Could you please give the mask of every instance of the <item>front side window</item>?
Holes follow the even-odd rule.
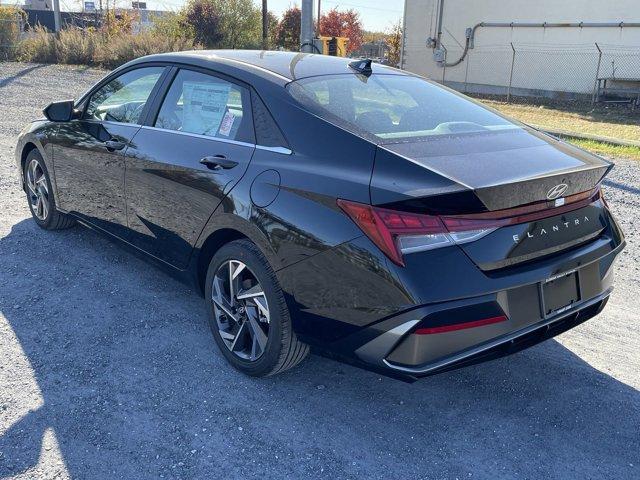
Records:
[[[389,143],[414,140],[426,137],[502,131],[520,127],[488,109],[462,96],[423,79],[411,76],[375,74],[368,77],[354,74],[346,74],[305,78],[291,83],[286,87],[291,95],[308,109],[321,117],[334,122],[353,132],[373,136],[381,143]]]
[[[134,124],[139,124],[141,120],[141,115],[152,91],[165,67],[146,67],[126,72],[108,83],[96,91],[91,97],[86,110],[84,118],[89,119]]]
[[[244,88],[235,84],[214,76],[188,70],[180,70],[176,76],[164,100],[155,122],[155,127],[224,139],[248,142],[254,142],[253,128],[250,113],[250,99],[249,92]]]

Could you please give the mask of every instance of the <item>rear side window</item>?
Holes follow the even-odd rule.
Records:
[[[142,113],[152,91],[165,67],[145,67],[129,71],[112,80],[92,94],[85,113],[85,118],[95,120],[136,124],[140,123]]]
[[[288,144],[273,118],[267,108],[257,94],[254,94],[252,103],[253,109],[253,115],[256,139],[256,143],[261,146],[272,147],[280,147],[289,148]]]
[[[163,102],[155,122],[156,127],[171,130],[208,136],[216,138],[254,143],[254,136],[250,110],[250,96],[248,90],[240,86],[215,76],[189,70],[180,70],[176,76]]]
[[[443,135],[458,135],[469,133],[491,132],[508,129],[516,129],[520,127],[494,112],[467,98],[423,79],[411,76],[375,74],[368,77],[354,74],[345,74],[302,79],[290,83],[287,88],[291,95],[310,111],[355,133],[373,136],[381,143],[390,143]]]

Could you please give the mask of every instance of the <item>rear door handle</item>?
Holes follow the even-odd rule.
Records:
[[[124,149],[126,147],[126,143],[120,141],[114,140],[109,140],[104,142],[104,146],[109,150],[111,151],[120,150]]]
[[[206,166],[210,169],[214,170],[229,169],[233,168],[238,165],[238,162],[228,159],[223,155],[216,155],[214,156],[208,156],[201,159],[200,163]]]

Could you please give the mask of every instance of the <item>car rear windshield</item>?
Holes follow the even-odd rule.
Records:
[[[376,74],[369,76],[350,74],[304,78],[290,83],[287,88],[292,96],[315,114],[356,133],[373,135],[381,143],[391,143],[416,140],[436,136],[500,131],[521,128],[496,113],[461,95],[419,77],[383,74]]]

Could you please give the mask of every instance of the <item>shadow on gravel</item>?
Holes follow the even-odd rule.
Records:
[[[36,64],[38,65],[33,65],[20,70],[14,74],[9,76],[3,77],[5,76],[0,76],[0,88],[2,88],[17,80],[22,77],[26,76],[34,71],[46,66],[42,64]]]
[[[22,473],[38,464],[45,429],[53,428],[67,470],[72,478],[304,478],[470,478],[594,478],[638,478],[640,392],[589,365],[554,340],[505,359],[438,376],[409,385],[313,356],[293,372],[263,380],[245,378],[226,365],[208,332],[202,301],[194,292],[83,227],[57,233],[40,231],[29,219],[14,225],[10,234],[0,240],[0,310],[16,336],[31,368],[17,384],[37,383],[43,405],[19,418],[0,438],[0,477]]]
[[[603,183],[605,186],[619,189],[636,195],[640,195],[640,188],[635,187],[623,184],[624,183],[617,182],[610,180],[604,180]]]

